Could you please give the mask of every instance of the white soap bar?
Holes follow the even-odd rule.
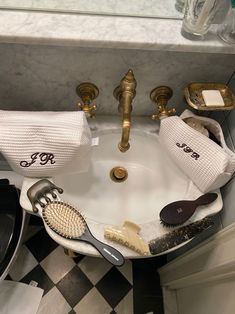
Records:
[[[216,107],[221,107],[225,106],[223,99],[221,95],[220,91],[216,90],[203,90],[202,93],[203,98],[206,106],[211,107],[211,106]]]

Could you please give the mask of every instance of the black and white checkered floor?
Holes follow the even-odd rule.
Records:
[[[18,257],[7,278],[25,283],[36,282],[40,288],[44,289],[44,295],[40,304],[38,314],[64,314],[68,313],[91,314],[107,314],[112,313],[129,314],[133,313],[138,314],[152,313],[163,314],[162,295],[157,268],[165,263],[165,258],[142,259],[131,261],[127,260],[123,267],[119,268],[114,267],[103,259],[85,256],[81,256],[74,258],[69,257],[64,254],[64,250],[48,236],[43,227],[35,225],[30,225],[28,231],[27,237]]]

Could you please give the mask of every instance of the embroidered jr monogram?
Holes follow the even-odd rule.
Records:
[[[200,155],[192,150],[189,146],[186,145],[188,144],[182,143],[183,144],[177,143],[176,144],[177,147],[182,148],[185,153],[193,153],[190,155],[193,159],[198,160],[200,156]]]
[[[21,167],[29,167],[37,161],[39,157],[40,165],[46,165],[49,161],[51,164],[55,164],[56,161],[54,159],[55,155],[51,153],[41,152],[43,153],[37,152],[35,153],[34,153],[30,156],[31,160],[29,162],[27,161],[21,161],[20,164]]]

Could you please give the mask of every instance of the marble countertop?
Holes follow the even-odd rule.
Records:
[[[226,44],[219,41],[216,35],[216,28],[212,29],[205,41],[192,41],[184,38],[180,33],[182,21],[178,20],[128,17],[68,14],[61,14],[38,12],[0,10],[0,42],[5,43],[34,44],[73,46],[96,48],[108,48],[131,49],[154,50],[218,53],[235,54],[235,46]]]

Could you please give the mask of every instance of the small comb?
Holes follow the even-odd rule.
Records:
[[[121,228],[115,227],[109,227],[105,228],[104,234],[105,238],[106,238],[119,243],[125,246],[142,255],[150,255],[149,247],[147,243],[140,237],[138,233],[139,233],[141,228],[137,225],[132,222],[126,220]]]

